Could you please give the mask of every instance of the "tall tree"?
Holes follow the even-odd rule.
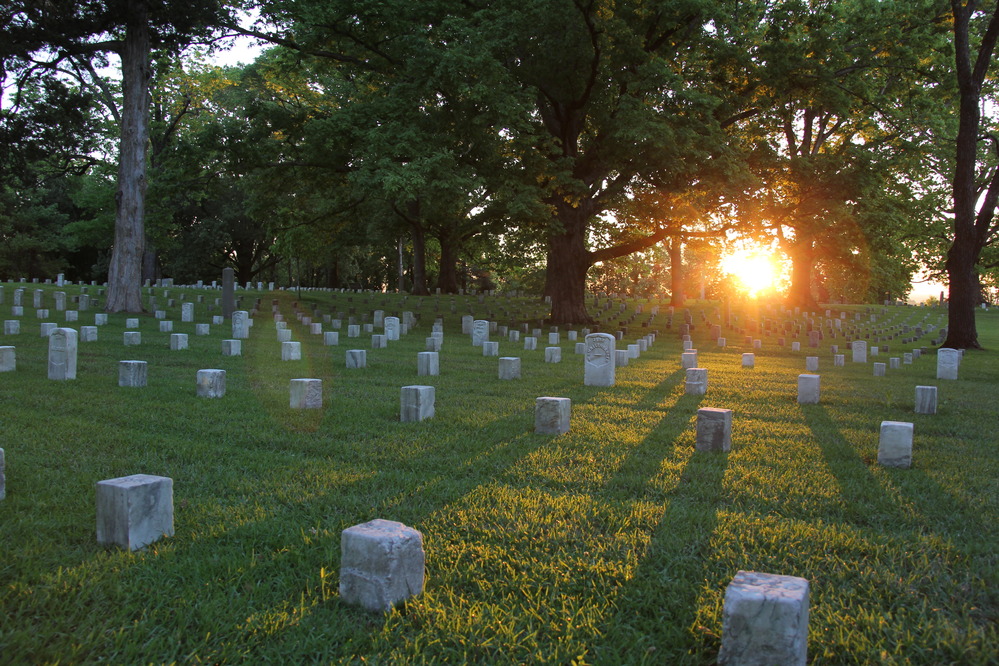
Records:
[[[30,0],[13,0],[5,9],[6,27],[0,59],[5,70],[13,72],[23,83],[36,76],[70,75],[91,86],[102,96],[120,126],[118,188],[115,197],[117,210],[114,247],[108,277],[107,311],[142,311],[140,290],[143,253],[146,176],[146,158],[148,139],[149,84],[153,51],[171,51],[180,48],[194,36],[220,21],[218,0],[51,0],[41,3]],[[115,54],[121,59],[121,110],[111,95],[111,85],[97,74],[97,68],[108,65],[107,54]]]
[[[953,240],[947,252],[946,266],[949,284],[948,331],[944,346],[963,349],[979,347],[974,311],[980,297],[980,285],[977,268],[983,249],[999,230],[995,211],[999,202],[999,166],[994,156],[989,159],[985,152],[999,147],[996,137],[982,130],[982,104],[991,91],[987,90],[989,73],[999,33],[999,3],[952,0],[954,50],[959,99],[959,122],[952,187],[954,208],[953,225]]]

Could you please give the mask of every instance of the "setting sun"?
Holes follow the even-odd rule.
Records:
[[[768,253],[746,249],[732,251],[721,259],[721,267],[724,272],[735,278],[750,295],[756,295],[761,292],[774,287],[778,278],[778,270],[774,258]]]

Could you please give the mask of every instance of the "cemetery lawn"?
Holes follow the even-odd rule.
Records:
[[[967,352],[957,381],[935,380],[935,353],[928,336],[908,346],[892,340],[891,356],[921,345],[928,353],[884,377],[872,377],[872,362],[852,364],[843,337],[794,353],[767,337],[752,369],[742,369],[743,335],[726,328],[729,346],[718,349],[701,324],[694,333],[700,366],[709,369],[707,396],[685,395],[676,324],[667,332],[663,313],[652,324],[661,334],[649,351],[619,370],[614,388],[583,387],[582,359],[562,333],[562,363],[544,364],[545,334],[535,352],[502,338],[499,355],[522,357],[522,380],[499,381],[496,358],[483,357],[460,330],[460,315],[472,308],[484,319],[488,310],[473,298],[440,299],[446,327],[438,377],[417,377],[415,364],[434,317],[434,298],[423,299],[418,327],[386,349],[370,349],[370,333],[348,340],[345,320],[338,346],[329,347],[295,320],[292,294],[281,293],[280,307],[303,348],[303,360],[282,362],[273,322],[264,306],[238,358],[219,354],[229,322],[200,337],[176,308],[166,308],[176,331],[189,333],[190,349],[172,352],[152,315],[141,316],[142,346],[122,347],[126,315],[111,315],[97,342],[80,343],[78,379],[59,383],[46,379],[46,343],[38,334],[35,313],[26,307],[19,335],[0,338],[17,349],[17,371],[0,374],[0,424],[6,456],[6,498],[0,502],[0,660],[4,663],[475,663],[712,664],[719,653],[724,589],[739,569],[799,576],[810,580],[809,659],[821,664],[997,664],[999,649],[999,311],[979,314],[980,352]],[[371,614],[341,602],[338,592],[341,530],[377,518],[399,521],[422,532],[427,562],[426,592],[389,614]],[[173,478],[176,534],[134,554],[95,543],[95,482],[138,473]],[[694,424],[699,406],[734,409],[731,453],[695,453]],[[914,423],[913,468],[891,469],[877,465],[878,427],[884,419]],[[538,395],[572,398],[572,430],[561,437],[533,433],[533,407]],[[316,294],[302,300],[323,310],[416,309],[396,297]],[[436,416],[419,424],[398,422],[400,386],[435,385]],[[324,409],[290,410],[289,379],[322,378]],[[797,405],[795,383],[811,354],[820,356],[821,403]],[[227,370],[227,394],[218,400],[195,397],[195,374],[202,367]],[[119,360],[148,360],[148,388],[118,388]],[[943,310],[877,307],[881,319],[913,325],[926,315],[935,323]],[[938,414],[913,414],[916,385],[939,386]],[[368,349],[367,369],[345,369],[346,349]],[[846,367],[833,367],[830,343],[847,354]],[[11,318],[9,284],[1,318]],[[633,324],[625,343],[646,333]],[[93,314],[81,311],[79,324],[93,324]],[[702,304],[708,316],[717,319],[715,304]],[[211,320],[199,303],[196,322]],[[528,309],[527,299],[504,306]]]

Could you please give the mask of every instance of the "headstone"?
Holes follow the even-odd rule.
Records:
[[[521,379],[521,359],[518,357],[499,357],[499,379],[504,380]]]
[[[422,592],[424,587],[425,559],[422,536],[419,531],[394,521],[378,519],[348,528],[341,533],[341,563],[339,588],[341,599],[344,603],[360,606],[371,612],[387,612],[394,606]]]
[[[220,398],[224,396],[226,391],[226,374],[225,370],[219,369],[199,369],[196,376],[197,384],[196,396],[200,397],[209,398]]]
[[[4,325],[4,335],[18,335],[20,331],[20,324],[19,320],[5,320]]]
[[[810,356],[805,359],[806,361],[805,366],[806,372],[813,373],[817,373],[819,369],[819,358],[814,356]]]
[[[433,386],[412,385],[401,387],[400,402],[400,422],[417,422],[433,417],[435,413],[435,390]]]
[[[472,333],[474,317],[470,315],[464,315],[461,320],[462,330],[462,334],[467,335],[471,335]]]
[[[742,368],[755,368],[755,353],[742,353]]]
[[[867,342],[862,340],[855,340],[851,343],[852,351],[852,359],[854,363],[867,363]]]
[[[833,363],[834,367],[845,367],[845,354],[836,354],[833,358]]]
[[[387,336],[383,334],[373,334],[371,337],[371,348],[376,349],[387,348]]]
[[[345,357],[346,363],[346,368],[351,369],[366,368],[366,350],[358,350],[347,350]]]
[[[40,324],[40,337],[44,338],[48,337],[58,328],[58,324],[53,322],[45,322]]]
[[[82,326],[80,329],[80,333],[79,340],[82,342],[95,342],[98,338],[98,328],[95,326]]]
[[[692,349],[691,350],[685,351],[681,354],[681,368],[685,369],[697,367],[698,363],[697,351]]]
[[[435,376],[439,375],[439,353],[434,351],[417,352],[417,372],[418,376]]]
[[[498,356],[498,342],[485,340],[481,344],[483,356]]]
[[[881,362],[875,362],[873,365],[873,376],[878,377],[884,377],[886,374],[886,364]]]
[[[913,424],[905,422],[883,421],[880,427],[880,432],[878,454],[878,463],[886,467],[907,468],[911,467],[913,438]]]
[[[301,342],[296,341],[281,342],[281,361],[288,361],[301,360]]]
[[[126,318],[126,322],[125,327],[127,329],[139,329],[139,318]]]
[[[556,346],[551,347],[545,347],[545,363],[561,363],[561,348]]]
[[[66,328],[56,328],[49,337],[48,346],[48,379],[53,380],[76,380],[78,344],[78,337],[76,329]]]
[[[384,317],[384,327],[385,335],[388,341],[398,341],[400,338],[400,320],[396,317]]]
[[[181,310],[181,321],[184,323],[194,323],[194,303],[184,302],[186,303],[182,303]]]
[[[818,404],[820,397],[820,375],[814,374],[802,374],[798,376],[798,393],[797,400],[798,404]]]
[[[732,410],[706,407],[697,410],[695,447],[696,451],[712,451],[729,452],[731,447]]]
[[[65,322],[75,322],[79,319],[77,310],[66,310],[64,314],[65,314]]]
[[[290,398],[290,407],[294,409],[320,409],[322,406],[322,380],[313,378],[297,378],[290,380],[289,392]]]
[[[614,354],[614,364],[616,368],[621,367],[627,367],[630,357],[627,349],[615,349]]]
[[[123,342],[124,346],[137,346],[141,344],[141,333],[137,331],[125,331],[123,334]]]
[[[205,323],[200,323],[195,325],[195,334],[198,336],[208,336],[210,333],[210,325]]]
[[[426,351],[433,352],[440,352],[442,345],[442,338],[435,335],[425,338],[425,345]]]
[[[247,339],[249,336],[249,313],[245,310],[232,311],[231,317],[232,321],[232,338],[237,339]]]
[[[706,368],[690,368],[686,369],[685,390],[685,394],[690,395],[705,395],[708,387],[708,373]]]
[[[147,386],[147,362],[139,360],[125,360],[119,362],[119,387],[143,387]]]
[[[806,579],[790,576],[753,572],[739,571],[726,589],[723,608],[721,648],[718,657],[718,665],[761,665],[802,666],[806,665],[809,605],[808,601],[809,585]]]
[[[222,356],[241,356],[241,340],[231,339],[222,340]]]
[[[324,346],[337,346],[339,343],[339,332],[335,331],[328,331],[324,333]]]
[[[171,478],[142,474],[100,481],[96,483],[97,507],[97,542],[103,544],[117,545],[132,551],[140,549],[166,536],[174,535],[173,518],[173,483]]]
[[[585,336],[584,343],[586,347],[584,357],[584,386],[615,386],[615,362],[614,355],[616,341],[614,336],[606,333],[592,333]]]
[[[348,338],[356,338],[360,337],[360,333],[361,327],[357,324],[348,324],[347,328]]]
[[[489,322],[486,320],[473,320],[471,337],[473,346],[480,347],[489,339]]]
[[[225,318],[231,318],[235,311],[234,282],[234,273],[232,268],[224,268],[222,274],[222,316]]]
[[[0,372],[12,372],[16,370],[16,348],[13,346],[0,346]]]
[[[950,348],[941,348],[937,350],[937,379],[954,380],[958,380],[958,375],[960,363],[960,354],[959,350]]]
[[[172,333],[170,336],[170,350],[177,351],[188,349],[188,334],[184,333]]]
[[[535,405],[535,433],[544,434],[562,434],[568,432],[570,428],[571,406],[571,399],[560,397],[537,397]]]
[[[937,411],[937,386],[915,386],[915,413],[920,414],[935,414]]]

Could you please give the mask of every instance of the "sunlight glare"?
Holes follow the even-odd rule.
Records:
[[[747,249],[740,249],[732,252],[722,259],[721,266],[723,271],[737,280],[741,286],[752,296],[756,296],[761,292],[775,287],[778,275],[778,270],[774,258],[768,253]]]

